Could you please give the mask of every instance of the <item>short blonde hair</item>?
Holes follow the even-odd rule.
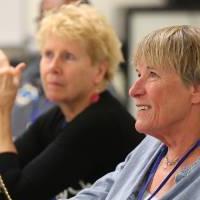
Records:
[[[177,25],[163,28],[152,32],[145,37],[139,44],[136,50],[134,57],[134,62],[137,66],[140,62],[144,62],[150,66],[161,67],[168,69],[174,69],[178,73],[185,84],[189,84],[200,83],[200,28],[188,25]]]
[[[64,5],[57,9],[47,12],[41,22],[37,35],[39,45],[41,50],[49,33],[65,39],[74,39],[84,43],[91,59],[94,64],[100,62],[104,61],[108,64],[107,71],[105,75],[105,83],[107,83],[112,79],[114,74],[123,58],[121,50],[121,43],[119,39],[113,29],[104,16],[100,15],[96,9],[90,5],[83,4],[79,5]]]

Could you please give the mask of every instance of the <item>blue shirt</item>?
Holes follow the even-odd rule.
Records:
[[[106,175],[97,181],[93,186],[87,189],[82,190],[79,194],[70,200],[136,200],[138,192],[144,179],[147,172],[154,160],[163,144],[158,140],[148,135],[139,146],[133,151],[129,154],[125,161],[117,166],[116,170]],[[186,170],[179,173],[176,178],[176,184],[172,187],[170,191],[163,196],[162,200],[190,200],[188,199],[196,200],[200,200],[200,165],[198,160],[194,165]]]

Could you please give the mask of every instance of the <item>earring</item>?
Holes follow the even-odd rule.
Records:
[[[101,96],[97,93],[96,93],[92,95],[91,98],[91,103],[95,103],[99,101],[100,97]]]

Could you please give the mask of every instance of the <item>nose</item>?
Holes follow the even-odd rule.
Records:
[[[59,72],[61,70],[61,66],[60,59],[58,57],[54,57],[49,64],[49,70],[53,72]]]
[[[141,78],[140,78],[136,80],[132,85],[129,90],[129,96],[135,98],[139,97],[145,94],[145,89],[144,84],[145,84],[143,79]]]

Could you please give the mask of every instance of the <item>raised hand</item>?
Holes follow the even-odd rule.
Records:
[[[24,68],[25,68],[25,64],[23,63],[18,64],[15,68],[11,66],[10,65],[9,61],[6,55],[0,49],[0,109],[12,109],[15,99],[16,95],[19,85],[21,77],[21,74]]]

